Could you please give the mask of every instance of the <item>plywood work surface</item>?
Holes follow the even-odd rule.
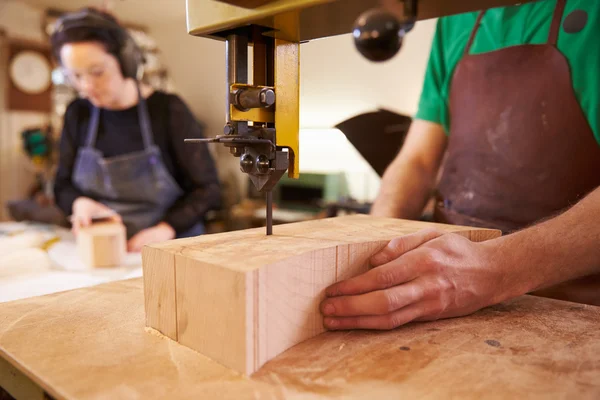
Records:
[[[195,398],[236,399],[415,398],[557,398],[600,399],[600,308],[528,296],[483,310],[468,317],[409,325],[390,332],[353,331],[349,332],[327,332],[290,349],[265,365],[250,378],[246,378],[163,336],[144,329],[144,298],[141,279],[110,283],[88,288],[0,304],[0,356],[56,399],[170,399]]]

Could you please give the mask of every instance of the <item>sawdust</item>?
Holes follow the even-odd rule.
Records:
[[[159,338],[164,339],[170,339],[159,331],[154,329],[150,327],[144,327],[144,330],[148,333]]]

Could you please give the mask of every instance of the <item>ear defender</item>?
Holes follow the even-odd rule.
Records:
[[[56,25],[55,32],[66,31],[76,28],[101,29],[111,30],[117,33],[119,44],[119,49],[118,60],[123,76],[127,78],[131,78],[137,81],[142,79],[144,58],[141,50],[130,34],[119,24],[92,10],[82,10],[82,11],[67,14],[58,19]]]

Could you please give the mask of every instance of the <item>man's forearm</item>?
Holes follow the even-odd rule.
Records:
[[[501,295],[501,300],[554,285],[569,280],[593,274],[600,273],[600,187],[591,193],[567,211],[553,218],[529,228],[482,244],[489,246],[496,262],[500,263],[499,267],[505,271],[506,282],[504,282],[506,290]]]
[[[371,215],[378,216],[412,219],[419,218],[431,194],[444,153],[447,142],[447,138],[442,126],[436,123],[415,119],[412,123],[399,154],[387,169],[382,179],[380,192],[372,207]]]
[[[415,163],[408,160],[404,160],[400,158],[396,160],[387,170],[382,179],[380,192],[372,207],[371,214],[377,216],[381,216],[410,219],[419,219],[424,207],[430,196],[435,180],[431,173],[425,170]]]

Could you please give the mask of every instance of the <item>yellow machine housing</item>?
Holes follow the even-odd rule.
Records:
[[[189,34],[221,40],[226,40],[227,34],[239,28],[249,26],[259,26],[264,28],[262,35],[276,38],[275,51],[275,86],[276,98],[274,115],[263,109],[254,109],[243,112],[230,105],[230,116],[233,121],[274,121],[277,133],[276,138],[276,146],[288,148],[290,153],[289,177],[298,177],[299,81],[299,43],[307,41],[351,32],[354,24],[361,14],[370,9],[380,7],[393,13],[400,19],[404,17],[404,9],[402,0],[187,0],[187,26]],[[418,0],[416,19],[426,19],[464,12],[514,4],[524,2],[513,0],[463,0],[459,1],[437,0]],[[230,91],[234,91],[237,82],[231,82]]]

